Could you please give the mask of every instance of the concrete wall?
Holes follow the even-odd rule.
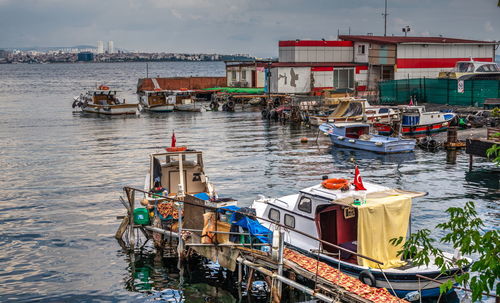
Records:
[[[271,69],[271,93],[306,93],[310,92],[311,88],[311,67],[276,67]]]

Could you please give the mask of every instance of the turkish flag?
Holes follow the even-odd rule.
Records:
[[[171,147],[175,147],[176,143],[176,141],[175,132],[173,132],[171,140]]]
[[[363,184],[362,179],[359,172],[358,166],[356,164],[355,171],[355,175],[353,185],[354,183],[355,189],[356,191],[361,190],[366,190],[366,189]]]

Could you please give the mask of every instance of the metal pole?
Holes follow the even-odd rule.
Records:
[[[385,0],[385,10],[383,16],[384,14],[384,36],[386,36],[387,32],[387,14],[388,16],[387,11],[387,0]]]

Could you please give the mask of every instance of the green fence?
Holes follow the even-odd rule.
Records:
[[[458,93],[458,81],[455,79],[444,79],[418,78],[416,79],[407,79],[384,81],[379,83],[379,90],[380,102],[383,104],[409,104],[411,96],[418,102],[422,102],[442,104],[466,106],[475,106],[482,107],[486,98],[500,98],[500,80],[464,80],[464,89],[462,93]]]

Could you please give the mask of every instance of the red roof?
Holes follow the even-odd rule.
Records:
[[[367,42],[387,44],[410,43],[441,43],[478,44],[496,44],[497,42],[488,41],[472,40],[452,38],[442,37],[421,37],[407,36],[409,37],[401,36],[380,36],[358,35],[340,35],[339,39],[350,41]]]
[[[291,47],[295,46],[304,47],[349,47],[353,45],[351,41],[337,41],[315,40],[281,40],[283,41],[279,41],[279,47]]]
[[[271,67],[347,67],[362,66],[367,64],[365,63],[360,63],[338,62],[275,62],[277,63],[272,63]]]

